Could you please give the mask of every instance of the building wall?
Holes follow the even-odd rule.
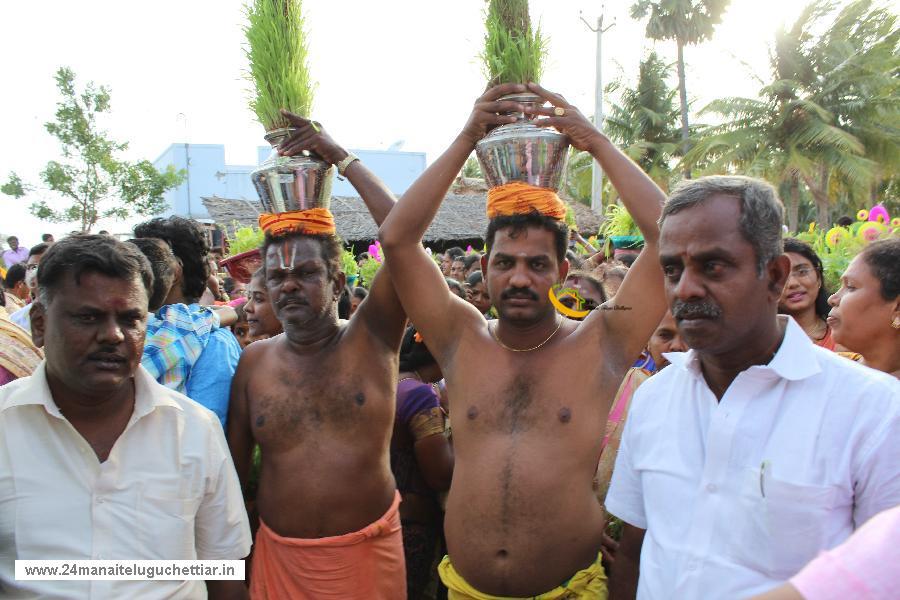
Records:
[[[179,187],[168,191],[165,196],[168,208],[162,216],[178,215],[201,219],[210,219],[210,217],[200,198],[213,196],[241,200],[256,200],[258,197],[250,179],[250,173],[257,167],[244,165],[225,165],[225,146],[218,144],[171,144],[154,162],[157,169],[163,170],[169,165],[187,171],[187,178]],[[402,195],[425,169],[425,153],[367,150],[352,150],[397,196]],[[353,196],[357,194],[349,181],[336,178],[332,194],[339,196]],[[257,147],[257,157],[261,164],[271,153],[271,147]]]

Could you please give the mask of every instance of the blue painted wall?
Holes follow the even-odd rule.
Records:
[[[157,169],[164,169],[169,165],[187,171],[188,177],[179,187],[168,191],[165,196],[168,208],[163,216],[178,215],[207,220],[209,216],[200,198],[215,196],[223,198],[254,200],[258,198],[249,176],[256,166],[225,164],[225,147],[218,144],[172,144],[153,162]],[[399,197],[425,169],[425,153],[353,149],[354,153]],[[336,178],[332,194],[339,196],[350,196],[357,195],[349,181]],[[263,162],[271,153],[270,147],[257,147],[258,162]]]

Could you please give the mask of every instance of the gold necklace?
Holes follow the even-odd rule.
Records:
[[[562,326],[562,320],[558,318],[557,319],[558,324],[556,328],[546,339],[536,346],[526,349],[517,349],[509,347],[502,342],[491,327],[489,322],[488,327],[489,331],[494,340],[502,347],[507,350],[514,352],[529,352],[540,348],[552,339]]]

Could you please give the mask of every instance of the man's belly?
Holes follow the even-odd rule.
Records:
[[[447,511],[445,526],[449,555],[456,569],[470,584],[483,593],[505,596],[532,596],[553,589],[596,560],[604,524],[600,506],[592,492],[592,471],[586,460],[560,458],[556,448],[551,458],[533,448],[517,454],[512,447],[496,448],[482,454],[485,458],[470,462],[457,460]]]
[[[316,452],[296,452],[267,458],[264,451],[257,500],[257,505],[261,519],[275,532],[285,537],[316,538],[335,536],[357,531],[377,520],[388,510],[394,498],[395,484],[389,468],[387,452],[349,452],[345,448],[343,453],[330,452],[323,456]]]

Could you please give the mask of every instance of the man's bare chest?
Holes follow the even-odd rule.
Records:
[[[259,444],[289,447],[323,437],[353,436],[372,428],[389,427],[393,417],[395,378],[388,370],[373,371],[368,369],[342,367],[338,364],[324,362],[313,366],[290,364],[269,367],[262,370],[251,379],[247,389],[250,425],[255,438]]]

